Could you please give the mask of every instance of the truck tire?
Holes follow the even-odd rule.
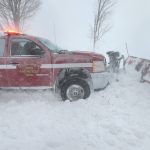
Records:
[[[71,101],[75,101],[81,99],[85,99],[89,97],[91,93],[91,91],[88,83],[85,81],[81,79],[75,78],[74,80],[73,78],[68,80],[62,85],[61,90],[61,94],[62,100],[67,100],[67,99]]]

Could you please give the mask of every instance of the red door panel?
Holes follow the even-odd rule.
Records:
[[[4,52],[6,43],[5,45],[5,39],[4,38],[0,38],[0,88],[3,87],[7,87],[8,85],[8,80],[6,72],[6,57],[4,57]]]
[[[8,80],[6,72],[6,69],[5,58],[1,58],[0,56],[0,88],[3,87],[7,87],[8,85]]]

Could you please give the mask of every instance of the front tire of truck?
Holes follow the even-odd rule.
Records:
[[[88,83],[85,81],[81,79],[75,78],[74,80],[73,78],[68,80],[61,86],[61,96],[63,101],[64,99],[64,101],[68,99],[68,100],[72,101],[76,101],[80,99],[85,99],[89,97],[91,93],[90,87]]]

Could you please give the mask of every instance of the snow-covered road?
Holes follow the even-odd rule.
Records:
[[[75,102],[62,102],[59,98],[55,97],[53,93],[48,91],[29,92],[17,91],[0,91],[0,150],[73,150],[146,150],[150,149],[150,84],[143,84],[139,83],[139,75],[129,68],[126,73],[121,73],[119,76],[120,82],[112,81],[111,85],[104,91],[93,93],[91,97],[87,100],[82,100]]]

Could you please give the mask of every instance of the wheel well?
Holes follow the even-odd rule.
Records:
[[[66,68],[68,69],[63,69],[58,73],[56,83],[56,87],[59,88],[68,80],[72,78],[77,78],[82,79],[90,83],[91,81],[91,76],[89,71],[85,69],[81,68],[72,68],[74,69],[70,68]]]

